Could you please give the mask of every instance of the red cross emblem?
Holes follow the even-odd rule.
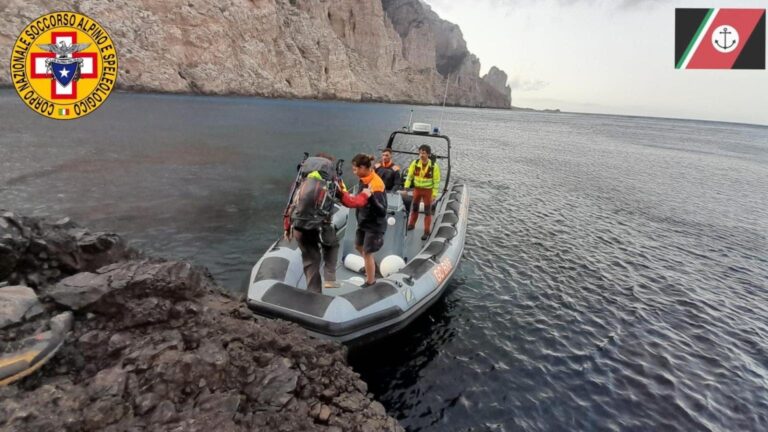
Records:
[[[30,53],[29,57],[31,62],[30,75],[30,79],[48,79],[51,83],[51,99],[58,100],[77,99],[77,81],[73,80],[68,86],[64,87],[55,80],[46,66],[46,60],[56,58],[56,53]],[[83,62],[81,67],[79,79],[94,79],[98,78],[98,60],[97,53],[91,53],[77,52],[66,56],[68,58],[82,58]],[[55,45],[62,41],[66,42],[69,45],[77,43],[77,31],[51,32],[51,42]]]

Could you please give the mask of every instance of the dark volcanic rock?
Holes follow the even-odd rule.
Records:
[[[176,303],[191,299],[214,287],[203,270],[181,262],[162,262],[145,260],[113,264],[97,270],[93,273],[83,272],[64,279],[57,284],[44,290],[43,293],[57,303],[72,309],[99,313],[123,318],[124,326],[129,326],[169,320]]]
[[[53,285],[45,285],[40,291],[45,311],[37,318],[41,320],[68,308],[74,311],[74,329],[59,352],[39,371],[13,385],[0,389],[0,430],[27,431],[56,430],[114,431],[135,430],[235,431],[258,430],[310,431],[315,430],[374,431],[403,430],[377,402],[371,402],[366,393],[368,388],[346,364],[346,349],[337,343],[309,338],[304,330],[286,322],[255,317],[242,303],[222,294],[205,269],[182,262],[151,260],[135,260],[116,263],[70,276]],[[29,236],[35,230],[22,223],[18,237],[30,240],[17,256],[28,256],[30,249],[51,251],[49,238]],[[11,325],[0,341],[39,330],[41,324],[33,321]],[[89,243],[88,251],[115,250],[122,240]],[[57,318],[50,320],[50,328],[57,326]],[[28,274],[35,273],[34,267],[27,267]]]
[[[300,374],[298,370],[292,368],[292,362],[285,358],[279,358],[272,362],[266,369],[266,375],[261,382],[255,397],[257,402],[279,408],[283,407],[292,398],[297,386],[298,380]]]
[[[60,219],[55,221],[21,216],[0,209],[0,281],[6,280],[11,284],[27,285],[34,288],[51,283],[63,277],[82,271],[93,271],[105,265],[122,260],[136,257],[139,253],[128,248],[120,237],[111,233],[92,233],[83,228],[79,227],[67,218]]]

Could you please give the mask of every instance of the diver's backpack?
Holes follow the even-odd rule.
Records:
[[[319,157],[310,157],[305,160],[299,169],[299,182],[296,187],[292,198],[290,215],[293,228],[301,230],[319,230],[324,223],[329,223],[334,206],[334,199],[336,192],[336,185],[332,161]]]

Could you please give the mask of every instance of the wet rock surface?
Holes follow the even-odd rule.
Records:
[[[37,286],[37,295],[42,302],[37,315],[18,319],[0,331],[7,352],[13,340],[56,325],[50,318],[64,310],[73,310],[75,317],[73,328],[59,352],[40,370],[10,386],[0,388],[0,430],[29,431],[52,430],[342,430],[403,430],[378,402],[372,402],[365,383],[347,365],[345,348],[333,342],[311,339],[298,325],[255,317],[242,302],[222,293],[204,269],[184,262],[130,258]],[[22,221],[19,233],[41,221],[29,218],[13,218]],[[22,298],[34,298],[32,288],[2,287],[23,293]],[[112,247],[99,246],[95,251],[111,250],[123,241],[111,234]],[[24,257],[26,248],[10,257]],[[33,266],[25,266],[27,274],[34,274]],[[34,238],[49,243],[44,234]]]

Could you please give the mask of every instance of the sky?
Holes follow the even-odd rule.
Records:
[[[566,111],[699,119],[768,125],[768,70],[676,70],[674,66],[674,8],[697,7],[767,8],[768,0],[719,1],[607,0],[425,0],[440,16],[460,26],[470,51],[480,58],[483,74],[494,65],[508,73],[513,106],[541,109],[556,108]]]

